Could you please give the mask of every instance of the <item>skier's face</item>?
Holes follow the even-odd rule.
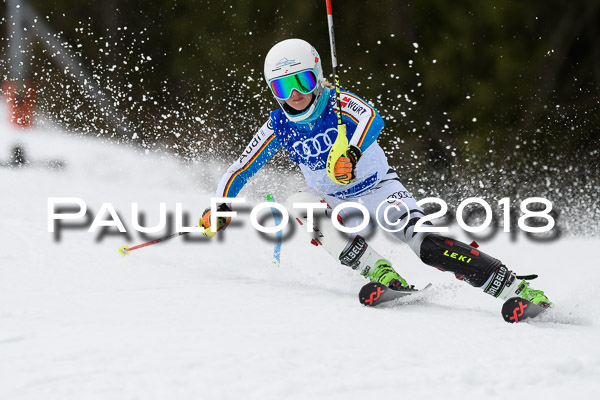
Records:
[[[290,98],[285,101],[287,105],[298,111],[301,111],[307,108],[310,103],[311,99],[313,95],[312,93],[307,94],[303,94],[297,91],[298,90],[293,90]]]

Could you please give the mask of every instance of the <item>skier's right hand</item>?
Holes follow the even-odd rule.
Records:
[[[361,156],[361,151],[357,146],[350,145],[344,154],[337,159],[334,168],[334,172],[337,183],[342,184],[347,184],[356,178],[356,165],[359,160]]]
[[[199,226],[206,228],[203,234],[208,237],[212,237],[216,235],[216,232],[220,231],[226,228],[229,224],[231,220],[231,217],[217,217],[217,223],[216,230],[211,228],[211,215],[212,211],[210,207],[205,209],[199,222]],[[226,203],[221,203],[217,208],[218,211],[232,211],[230,207]]]

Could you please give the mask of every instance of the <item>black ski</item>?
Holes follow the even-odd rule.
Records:
[[[376,306],[400,298],[416,294],[422,291],[414,289],[394,290],[382,284],[375,282],[370,282],[362,287],[359,293],[359,299],[360,303],[366,306]],[[432,285],[428,284],[423,290],[428,289]]]
[[[536,317],[547,309],[520,297],[514,297],[507,300],[502,307],[502,316],[506,322],[513,323],[521,322],[527,319]]]

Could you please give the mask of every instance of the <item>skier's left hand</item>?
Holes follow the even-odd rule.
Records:
[[[226,228],[229,224],[231,220],[231,217],[226,218],[224,217],[217,217],[217,223],[216,230],[211,228],[211,215],[212,211],[210,207],[203,212],[201,219],[200,217],[199,226],[206,228],[202,235],[209,237],[213,237],[217,232],[222,230]],[[223,203],[217,207],[217,211],[232,211],[230,207],[227,204]]]
[[[346,154],[339,157],[334,166],[334,174],[337,181],[341,184],[347,184],[351,181],[356,178],[355,169],[356,169],[356,165],[359,160],[361,156],[361,150],[357,147],[351,144],[345,153]]]

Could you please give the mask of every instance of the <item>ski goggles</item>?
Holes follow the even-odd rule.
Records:
[[[305,70],[295,74],[272,80],[269,85],[274,95],[277,99],[285,101],[290,98],[293,90],[296,90],[303,94],[310,94],[317,86],[317,78],[312,70]]]

